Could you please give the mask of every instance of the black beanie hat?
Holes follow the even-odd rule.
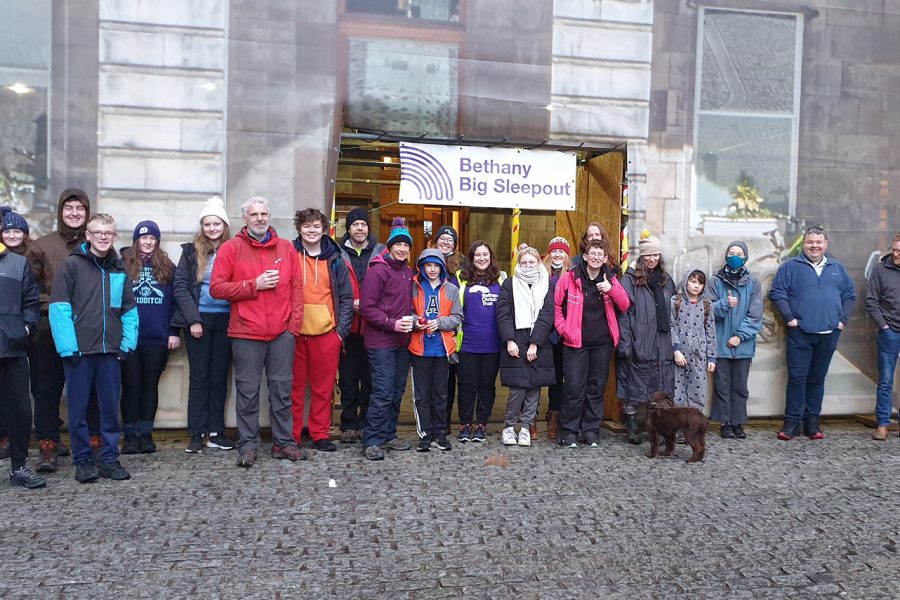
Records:
[[[459,242],[457,231],[453,227],[449,225],[442,225],[438,229],[434,235],[434,240],[437,240],[441,235],[446,234],[450,235],[454,241],[454,246],[457,247]]]
[[[362,220],[366,223],[367,227],[371,228],[369,213],[367,209],[359,207],[351,210],[347,215],[345,222],[345,230],[349,231],[351,225],[356,221]]]

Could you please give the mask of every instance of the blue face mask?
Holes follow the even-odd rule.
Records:
[[[745,263],[745,259],[742,257],[737,255],[734,255],[726,257],[726,263],[728,267],[732,270],[737,270],[741,268]]]

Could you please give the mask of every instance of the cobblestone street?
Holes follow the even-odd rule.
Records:
[[[6,555],[0,594],[3,598],[95,597],[321,598],[716,598],[897,597],[899,527],[897,516],[900,441],[894,433],[887,443],[872,442],[868,428],[848,423],[825,423],[826,441],[776,442],[773,424],[752,426],[747,441],[723,440],[710,433],[706,462],[688,466],[689,448],[677,446],[681,459],[645,459],[646,447],[627,446],[623,436],[603,431],[600,450],[557,448],[542,436],[533,448],[502,448],[496,425],[486,445],[454,443],[452,452],[391,452],[383,463],[365,462],[357,446],[342,445],[336,454],[315,453],[311,461],[298,463],[271,460],[266,443],[256,466],[246,472],[234,466],[236,453],[205,450],[201,456],[184,454],[185,436],[164,434],[158,454],[122,458],[133,480],[79,485],[68,458],[43,491],[0,487],[3,510],[2,541]],[[493,453],[511,458],[509,469],[481,464]]]

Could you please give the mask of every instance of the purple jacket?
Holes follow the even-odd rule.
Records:
[[[392,258],[386,253],[372,259],[360,292],[360,314],[365,321],[364,338],[365,349],[394,349],[408,346],[411,334],[394,332],[394,325],[401,317],[413,314],[412,295],[412,272],[406,261],[397,261]]]

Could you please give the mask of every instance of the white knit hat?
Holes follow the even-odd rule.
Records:
[[[215,216],[222,220],[225,224],[229,224],[229,218],[222,199],[218,196],[213,196],[204,204],[200,211],[199,220],[202,224],[203,219],[208,216]]]

